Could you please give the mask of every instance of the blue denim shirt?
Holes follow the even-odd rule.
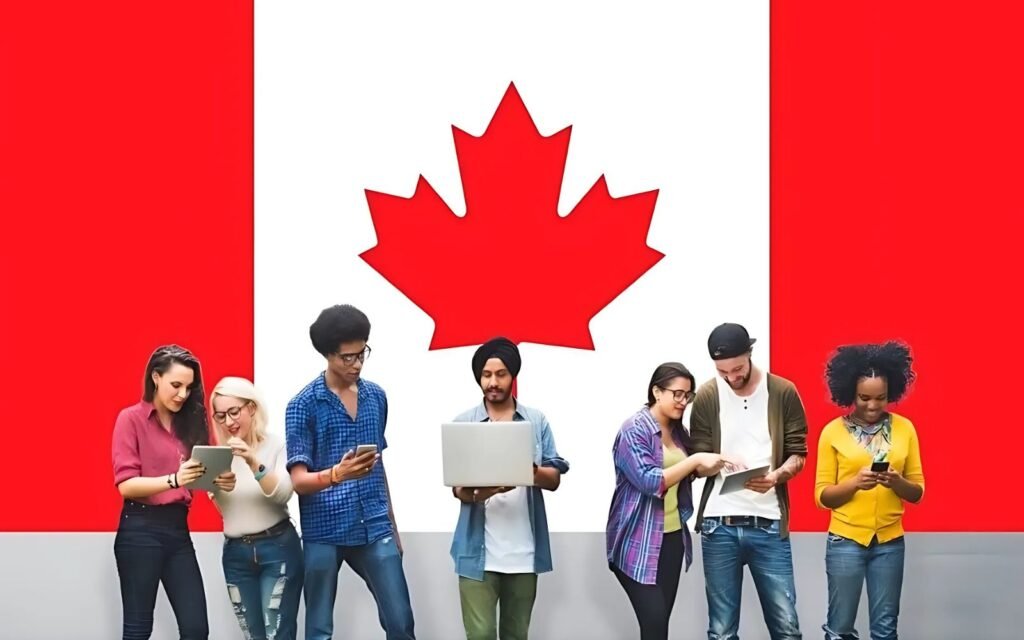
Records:
[[[456,573],[461,577],[483,581],[485,572],[485,505],[481,503],[461,503],[460,512],[451,547],[451,556],[454,561]],[[549,423],[542,412],[527,407],[517,402],[513,421],[529,421],[533,426],[535,441],[535,465],[556,468],[563,474],[569,471],[569,464],[558,455]],[[528,492],[528,508],[535,544],[534,572],[539,574],[552,571],[552,563],[548,528],[542,490],[531,486]],[[455,422],[485,422],[490,420],[482,403],[456,417]]]

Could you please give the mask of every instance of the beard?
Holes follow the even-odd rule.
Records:
[[[493,386],[487,388],[485,391],[485,396],[489,402],[501,403],[508,399],[512,388],[504,388]]]
[[[752,374],[752,367],[751,370],[743,377],[738,380],[734,381],[727,381],[731,388],[735,390],[739,390],[744,388],[749,382],[751,378]]]

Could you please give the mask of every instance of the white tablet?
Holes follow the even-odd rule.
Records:
[[[770,470],[770,464],[742,470],[727,474],[723,470],[722,475],[722,484],[720,494],[726,494],[736,492],[745,489],[744,485],[748,480],[759,477],[765,476]]]
[[[192,450],[191,458],[201,462],[206,469],[205,473],[186,488],[195,490],[220,491],[212,482],[217,476],[230,470],[233,458],[230,446],[213,446],[195,445]]]

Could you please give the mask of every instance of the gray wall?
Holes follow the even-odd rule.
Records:
[[[955,640],[1020,638],[1016,607],[1024,606],[1024,534],[917,534],[908,536],[907,561],[900,630],[903,640]],[[0,566],[4,571],[0,589],[0,638],[7,640],[112,640],[120,637],[121,610],[112,547],[114,534],[0,534]],[[636,623],[625,596],[605,564],[603,533],[554,534],[555,572],[541,576],[531,635],[535,640],[620,640],[638,637]],[[406,569],[415,610],[418,638],[424,640],[461,638],[462,632],[456,579],[447,553],[450,534],[404,534]],[[806,638],[820,638],[826,603],[823,534],[794,534],[793,541],[800,621]],[[194,534],[209,601],[211,640],[231,640],[241,637],[226,596],[220,562],[221,534]],[[345,567],[336,612],[336,639],[383,639],[371,597],[357,577]],[[692,570],[683,577],[673,619],[671,638],[696,639],[705,637],[706,613],[699,548]],[[748,639],[767,638],[753,585],[746,577],[740,635]],[[163,594],[158,599],[154,640],[177,639],[173,616]],[[862,602],[859,627],[862,638],[867,638],[866,603]]]

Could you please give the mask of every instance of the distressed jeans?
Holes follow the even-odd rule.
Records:
[[[708,640],[737,640],[738,634],[744,565],[748,566],[759,597],[769,637],[773,640],[797,640],[802,639],[796,609],[796,598],[790,541],[780,537],[778,521],[767,527],[723,525],[716,517],[704,518],[701,532],[703,564],[709,613]]]
[[[224,543],[222,561],[228,594],[245,640],[297,640],[297,616],[303,584],[303,554],[299,536],[289,522],[287,528],[277,536],[249,540],[245,538],[227,538]]]

